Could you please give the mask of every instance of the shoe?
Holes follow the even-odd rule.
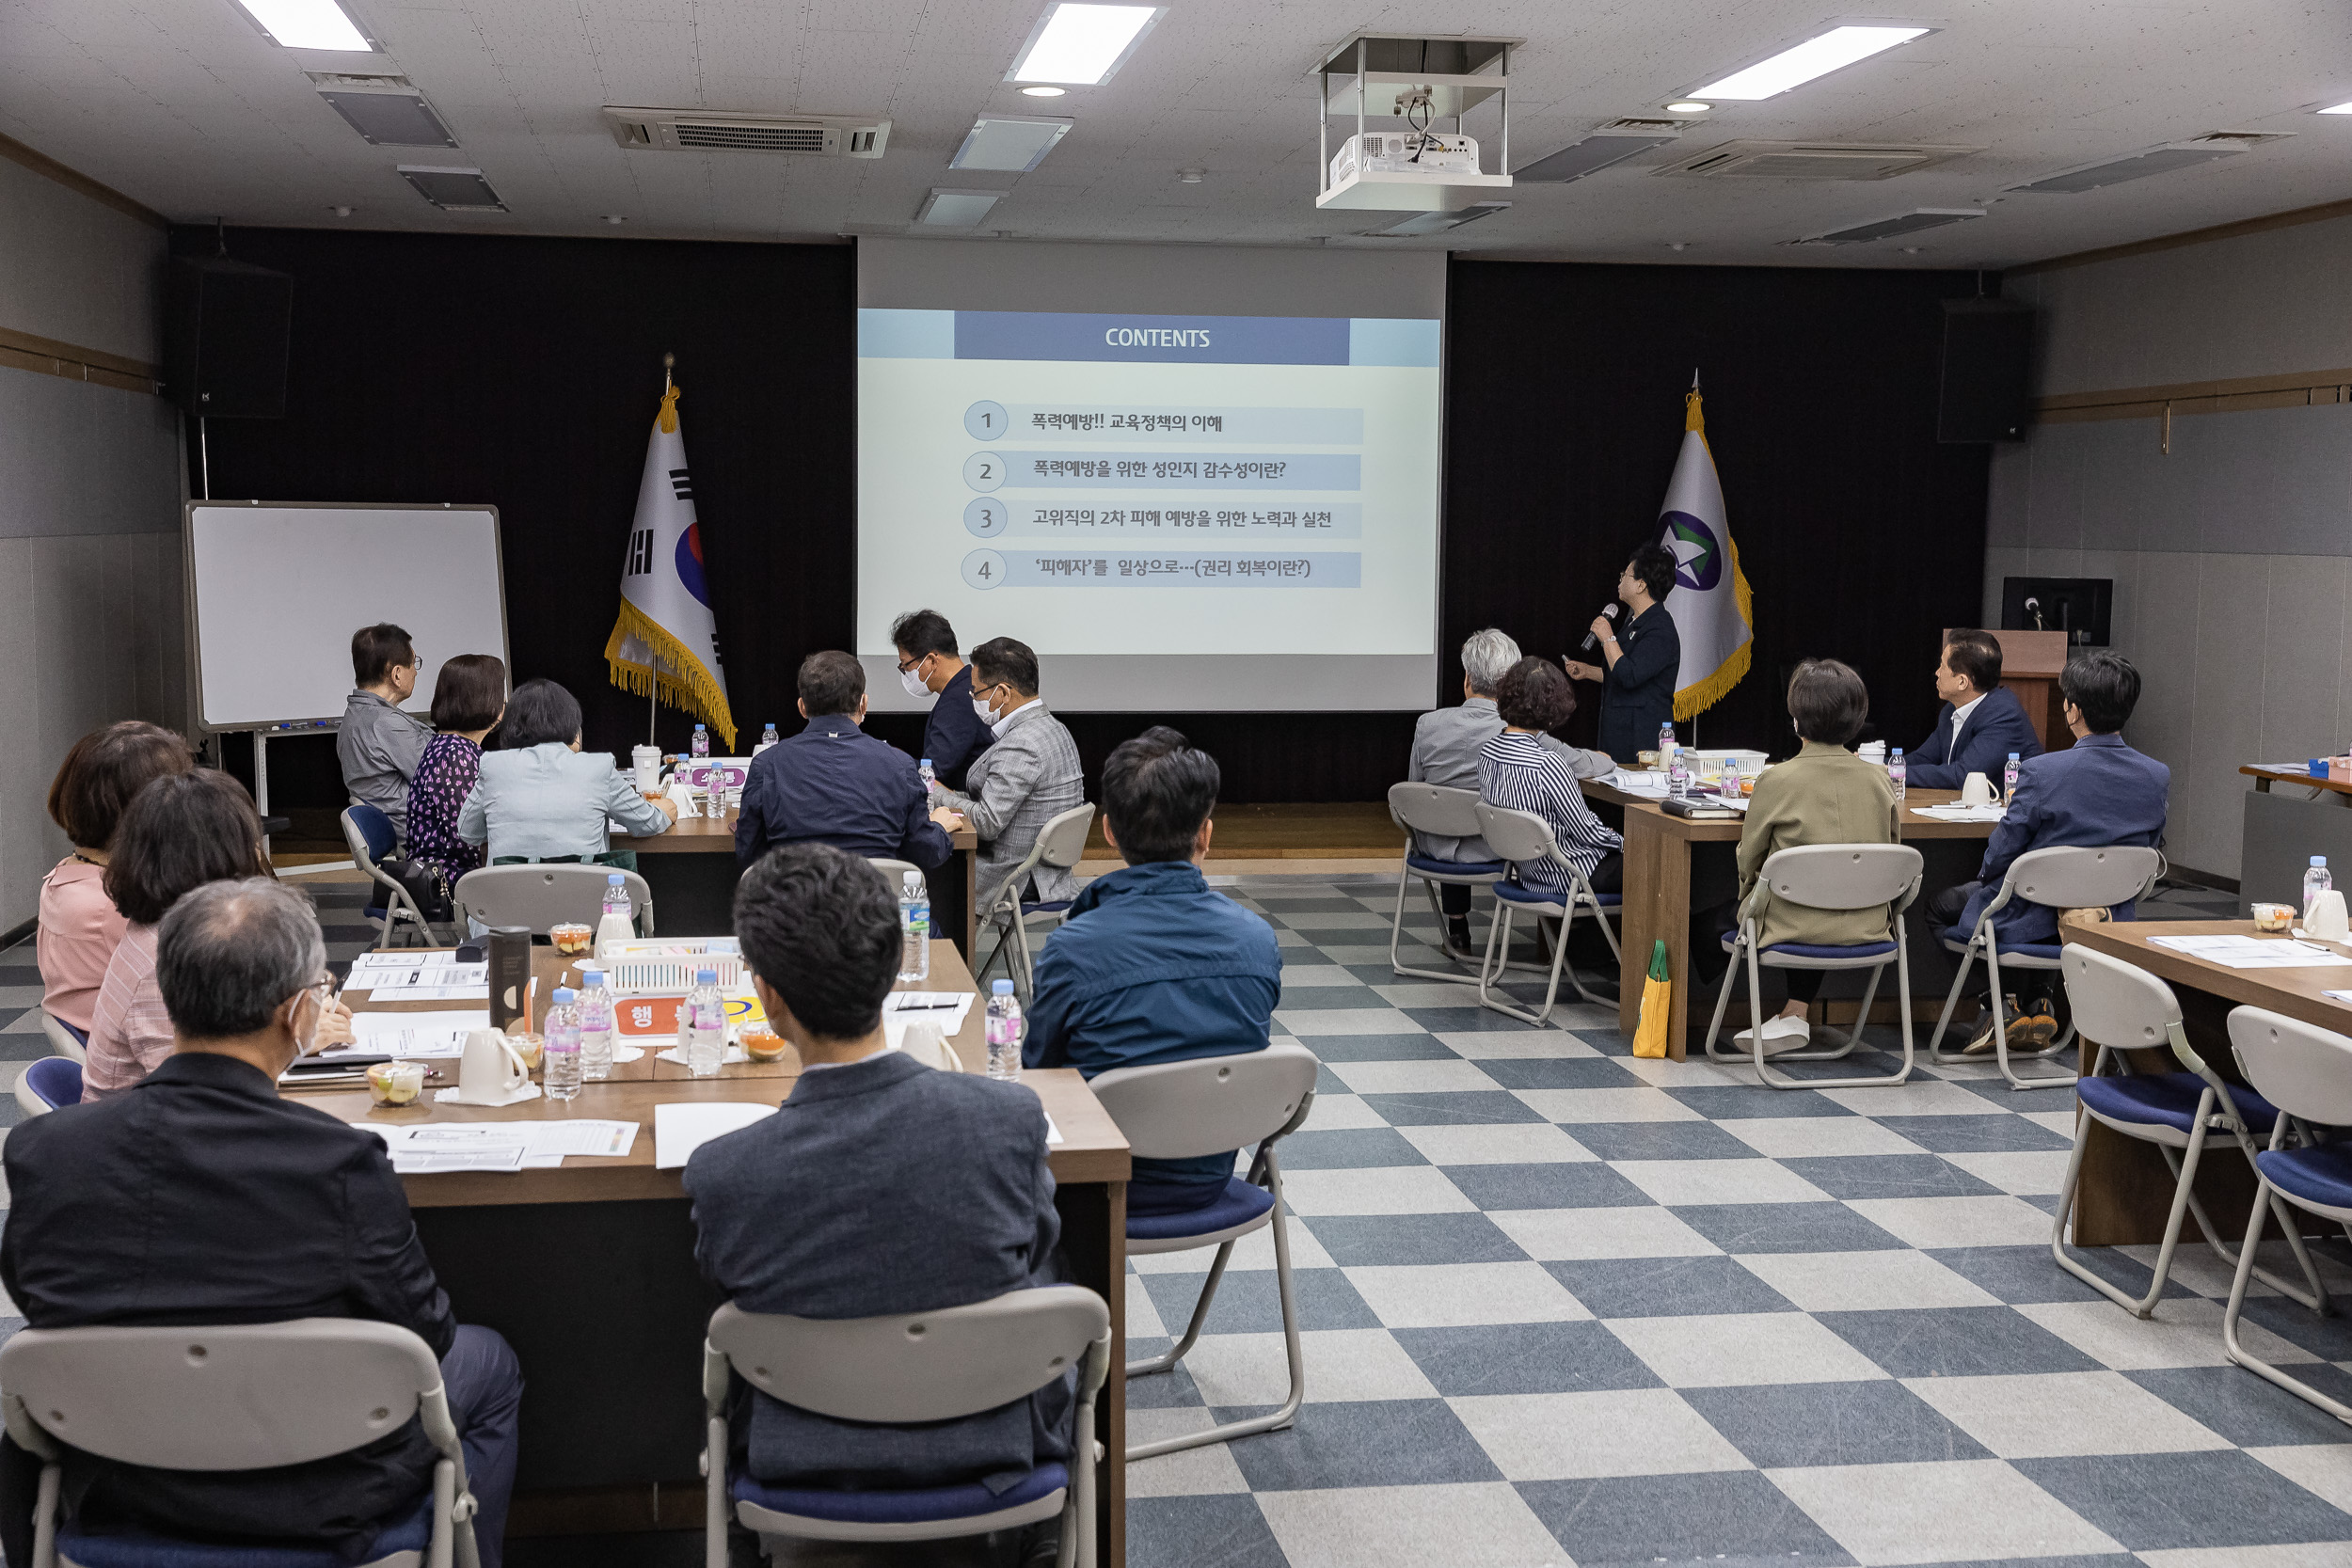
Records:
[[[2008,1048],[2013,1052],[2026,1052],[2046,1047],[2055,1037],[2058,1029],[2055,1018],[2049,1014],[2047,1000],[2038,1000],[2037,1005],[2044,1010],[2038,1014],[2026,1011],[2015,996],[2006,997]],[[1982,1015],[1975,1036],[1963,1051],[1964,1055],[1989,1055],[1994,1053],[1994,1013],[1988,1006]]]
[[[2061,1026],[2056,1017],[2052,1001],[2044,997],[2035,999],[2030,1005],[2034,1011],[2020,1021],[2030,1044],[2026,1049],[2042,1050],[2053,1045]],[[2010,1037],[2011,1049],[2019,1049],[2017,1024],[2012,1024]]]
[[[1809,1023],[1803,1017],[1775,1017],[1766,1021],[1763,1026],[1764,1054],[1769,1057],[1804,1049],[1809,1042]],[[1742,1030],[1733,1037],[1735,1046],[1752,1053],[1755,1048],[1753,1030]]]
[[[1449,953],[1458,957],[1477,957],[1468,919],[1464,917],[1449,917],[1446,921],[1446,934],[1445,944]]]

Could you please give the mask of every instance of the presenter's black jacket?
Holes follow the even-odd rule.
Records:
[[[899,859],[929,871],[946,863],[952,849],[946,834],[929,816],[930,806],[913,757],[863,732],[846,714],[812,718],[802,732],[755,756],[749,771],[735,835],[739,870],[748,870],[772,846],[813,839],[863,857]]]
[[[1641,750],[1656,748],[1661,726],[1671,721],[1680,660],[1678,631],[1663,604],[1655,604],[1629,624],[1620,637],[1621,657],[1603,675],[1597,747],[1620,763],[1633,763]]]
[[[992,727],[978,718],[972,705],[972,670],[968,662],[951,676],[940,693],[926,721],[921,755],[931,760],[938,781],[959,793],[966,793],[967,770],[972,761],[994,743]]]
[[[440,1357],[452,1348],[455,1327],[381,1139],[281,1097],[261,1070],[223,1054],[173,1054],[138,1085],[101,1101],[65,1107],[10,1130],[4,1154],[11,1204],[0,1247],[0,1280],[32,1328],[259,1323],[314,1317],[366,1319],[409,1327]],[[383,1518],[406,1512],[430,1486],[436,1452],[416,1419],[362,1449],[302,1465],[250,1471],[165,1471],[114,1463],[67,1449],[63,1497],[92,1529],[137,1523],[167,1533],[325,1545],[362,1561]]]

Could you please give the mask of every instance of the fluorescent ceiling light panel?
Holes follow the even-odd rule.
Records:
[[[2327,115],[2352,115],[2352,101],[2319,109],[2316,113]]]
[[[1033,30],[1008,74],[1007,80],[1091,86],[1106,82],[1139,44],[1142,37],[1166,10],[1164,7],[1093,4],[1057,0]]]
[[[928,195],[914,219],[914,224],[921,227],[971,228],[979,224],[1002,198],[1004,192],[933,188]]]
[[[1013,172],[1032,171],[1073,126],[1071,119],[985,116],[978,119],[949,162],[952,168]]]
[[[1927,27],[1879,25],[1838,26],[1748,68],[1692,90],[1691,98],[1753,101],[1767,99],[1934,30]]]
[[[373,45],[335,0],[238,0],[241,6],[276,43],[282,47],[355,52],[373,52]]]

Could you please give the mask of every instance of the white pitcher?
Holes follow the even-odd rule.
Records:
[[[467,1104],[501,1105],[515,1098],[529,1083],[528,1068],[501,1030],[485,1028],[469,1031],[460,1062],[458,1101]]]

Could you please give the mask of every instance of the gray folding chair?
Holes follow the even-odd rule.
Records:
[[[2153,847],[2058,847],[2026,852],[2012,863],[1995,897],[1983,909],[1972,931],[1955,927],[1940,933],[1945,948],[1962,958],[1930,1046],[1931,1058],[1940,1064],[1967,1061],[1964,1052],[1947,1052],[1942,1044],[1951,1015],[1963,996],[1971,964],[1980,956],[1988,968],[1995,1053],[1999,1070],[2016,1091],[2068,1086],[2077,1081],[2072,1072],[2021,1078],[2011,1068],[2012,1060],[2037,1061],[2058,1056],[2073,1048],[2080,1021],[2073,1022],[2048,1048],[2013,1053],[2008,1046],[2001,967],[2050,971],[2061,969],[2062,943],[2002,945],[1994,927],[1996,913],[2017,900],[2059,909],[2116,906],[2148,896],[2163,868],[2163,858]]]
[[[706,1404],[706,1560],[710,1568],[726,1568],[728,1518],[758,1533],[774,1558],[773,1537],[870,1543],[940,1540],[1008,1529],[1061,1515],[1060,1568],[1095,1562],[1097,1468],[1104,1450],[1094,1435],[1095,1401],[1107,1377],[1111,1339],[1108,1306],[1089,1289],[1063,1285],[1017,1290],[986,1301],[930,1312],[841,1320],[816,1320],[743,1312],[730,1303],[718,1308],[708,1325],[702,1380]],[[1072,1460],[1068,1465],[1046,1463],[1001,1496],[977,1483],[930,1488],[848,1490],[771,1485],[728,1472],[730,1370],[767,1395],[799,1409],[841,1420],[904,1426],[951,1419],[1006,1406],[1065,1376],[1079,1368]]]
[[[1438,948],[1453,956],[1446,942],[1444,915],[1438,890],[1438,886],[1492,887],[1505,879],[1509,866],[1500,859],[1471,862],[1442,861],[1420,853],[1414,834],[1459,840],[1479,837],[1480,831],[1475,813],[1480,798],[1476,791],[1418,783],[1391,784],[1388,799],[1392,819],[1408,834],[1400,866],[1389,949],[1394,974],[1466,985],[1477,984],[1476,977],[1458,972],[1433,971],[1403,965],[1399,952],[1408,881],[1419,880],[1438,924]]]
[[[2332,1132],[2352,1125],[2352,1038],[2265,1009],[2239,1006],[2227,1017],[2234,1058],[2253,1088],[2278,1111],[2269,1148],[2253,1158],[2259,1183],[2222,1326],[2225,1348],[2232,1360],[2342,1420],[2352,1424],[2352,1408],[2251,1354],[2239,1338],[2239,1325],[2255,1258],[2269,1213],[2275,1212],[2290,1246],[2304,1264],[2318,1293],[2316,1310],[2327,1311],[2327,1294],[2305,1251],[2297,1211],[2333,1221],[2352,1239],[2352,1140]]]
[[[377,807],[355,800],[340,816],[341,826],[355,863],[379,889],[379,903],[369,906],[362,914],[379,931],[378,949],[389,947],[395,933],[420,932],[428,946],[437,940],[430,924],[405,886],[382,868],[379,862],[392,855],[398,844],[389,818]]]
[[[1556,893],[1506,879],[1493,883],[1496,908],[1478,979],[1479,1001],[1484,1006],[1540,1026],[1549,1020],[1564,970],[1579,996],[1588,1003],[1598,1003],[1565,961],[1577,910],[1589,909],[1614,956],[1620,956],[1618,938],[1609,917],[1622,911],[1621,895],[1596,895],[1583,873],[1559,852],[1551,826],[1536,814],[1494,806],[1481,800],[1472,809],[1479,832],[1496,854],[1515,866],[1551,862],[1566,873],[1570,885],[1566,893]],[[1492,990],[1506,971],[1513,916],[1522,911],[1539,918],[1560,919],[1546,998],[1541,1010],[1531,1013]]]
[[[2230,1251],[2193,1189],[2198,1166],[2211,1132],[2226,1132],[2259,1171],[2253,1134],[2270,1135],[2279,1117],[2262,1095],[2223,1081],[2186,1039],[2177,1001],[2164,981],[2128,963],[2079,945],[2069,945],[2062,959],[2068,999],[2081,1036],[2099,1044],[2091,1073],[2075,1082],[2080,1107],[2075,1140],[2054,1220],[2051,1247],[2058,1265],[2140,1318],[2150,1318],[2162,1295],[2186,1212],[2193,1213],[2209,1245],[2225,1264],[2241,1268],[2245,1260]],[[2069,1255],[2064,1243],[2092,1121],[2159,1149],[2176,1180],[2171,1206],[2149,1290],[2137,1300]],[[2264,1280],[2291,1298],[2318,1310],[2325,1291],[2294,1227],[2288,1235],[2312,1288],[2309,1294],[2264,1270]],[[2185,1071],[2139,1073],[2122,1051],[2167,1049]],[[2123,1070],[2117,1076],[2105,1071],[2111,1062]]]
[[[44,1009],[41,1015],[43,1030],[50,1046],[52,1054],[69,1058],[79,1064],[86,1059],[87,1035]]]
[[[1007,957],[1008,971],[1025,1003],[1033,982],[1033,964],[1025,921],[1039,914],[1052,914],[1057,927],[1074,899],[1023,902],[1019,893],[1041,864],[1063,870],[1073,870],[1082,858],[1096,807],[1084,802],[1051,818],[1044,824],[1025,858],[982,900],[981,918],[997,926],[997,944],[975,977],[981,980],[999,956]],[[1013,969],[1009,958],[1017,952],[1019,968]]]
[[[43,1461],[36,1504],[33,1568],[75,1568],[79,1526],[59,1518],[61,1443],[115,1462],[167,1470],[213,1471],[271,1468],[320,1460],[378,1441],[418,1417],[437,1453],[430,1497],[381,1532],[366,1568],[475,1568],[477,1559],[464,1457],[433,1353],[416,1334],[398,1325],[358,1319],[301,1319],[278,1323],[194,1327],[89,1327],[20,1331],[0,1347],[0,1414],[16,1443]],[[158,1539],[153,1558],[188,1568],[232,1568],[251,1560],[250,1551]]]
[[[643,936],[655,935],[654,907],[649,886],[640,874],[593,863],[559,863],[485,866],[461,877],[454,891],[461,926],[475,920],[485,926],[528,927],[534,934],[544,935],[557,923],[581,923],[594,927],[601,921],[604,894],[612,875],[623,876]]]
[[[1191,1250],[1215,1245],[1217,1250],[1190,1322],[1169,1352],[1126,1365],[1128,1378],[1172,1370],[1197,1340],[1237,1240],[1270,1225],[1291,1383],[1287,1401],[1272,1413],[1127,1449],[1125,1459],[1132,1461],[1287,1427],[1304,1400],[1303,1355],[1276,1143],[1302,1125],[1311,1111],[1319,1064],[1313,1053],[1294,1040],[1279,1040],[1260,1051],[1105,1071],[1089,1085],[1139,1158],[1178,1159],[1230,1152],[1258,1143],[1248,1180],[1229,1177],[1224,1194],[1205,1208],[1165,1215],[1128,1215],[1126,1234],[1129,1256]]]
[[[1743,953],[1746,958],[1753,1059],[1760,1083],[1772,1087],[1807,1089],[1901,1085],[1914,1068],[1915,1053],[1903,912],[1918,895],[1923,872],[1921,852],[1908,846],[1878,844],[1806,845],[1777,850],[1765,861],[1754,889],[1740,908],[1739,930],[1725,941],[1732,960],[1724,976],[1704,1049],[1715,1060],[1740,1059],[1747,1053],[1717,1051],[1716,1042]],[[1870,970],[1870,978],[1852,1029],[1836,1049],[1782,1053],[1775,1062],[1841,1059],[1858,1047],[1878,988],[1889,962],[1897,969],[1903,1066],[1890,1076],[1795,1080],[1767,1065],[1759,967],[1816,971]],[[1893,938],[1845,946],[1789,943],[1758,946],[1758,920],[1773,899],[1801,907],[1831,911],[1887,910]]]

